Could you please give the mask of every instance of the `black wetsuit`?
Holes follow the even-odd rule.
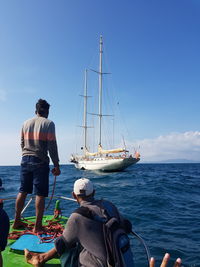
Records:
[[[7,214],[1,206],[0,209],[0,251],[6,250],[5,249],[5,248],[7,244],[7,239],[9,231],[10,224],[9,223],[9,218]]]

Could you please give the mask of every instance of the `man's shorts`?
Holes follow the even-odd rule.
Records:
[[[37,157],[33,156],[24,156],[22,157],[21,166],[21,174],[20,172],[21,185],[19,191],[20,192],[25,192],[31,194],[32,194],[34,187],[34,194],[40,196],[48,197],[49,185],[49,164],[42,161]]]
[[[10,224],[9,223],[9,219],[7,214],[2,207],[1,209],[0,207],[0,251],[6,250],[5,249],[5,248],[7,244],[7,239],[9,231]]]

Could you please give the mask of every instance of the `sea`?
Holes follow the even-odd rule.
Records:
[[[72,165],[62,165],[61,170],[62,174],[57,178],[54,196],[63,196],[70,199],[74,181],[79,178],[84,177],[91,179],[95,186],[96,194],[96,198],[110,200],[116,205],[123,216],[129,219],[132,223],[134,231],[142,238],[149,250],[151,255],[156,258],[156,266],[160,266],[161,259],[166,252],[170,253],[171,257],[168,267],[172,266],[176,258],[181,257],[184,267],[200,267],[200,164],[146,164],[138,163],[125,171],[113,173],[102,173],[78,170]],[[11,220],[14,217],[15,201],[19,186],[19,182],[20,166],[0,166],[0,177],[3,182],[3,186],[5,190],[0,190],[0,198],[5,198],[4,207]],[[135,267],[143,267],[147,266],[147,257],[144,247],[140,241],[134,237],[130,235],[132,251],[134,255]],[[77,208],[77,203],[70,200],[61,200],[61,207],[63,215],[69,216],[72,211]],[[34,200],[25,211],[24,216],[34,215]],[[50,214],[53,213],[55,199],[53,199],[49,208],[46,213]],[[50,177],[50,195],[52,194],[54,181],[53,174]],[[46,199],[47,204],[50,199]]]

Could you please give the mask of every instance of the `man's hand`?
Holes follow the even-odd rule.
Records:
[[[55,176],[59,176],[61,172],[59,167],[54,167],[51,172],[53,172],[51,173]]]
[[[165,255],[166,256],[164,256],[161,264],[160,267],[167,267],[168,262],[170,258],[170,256],[167,252]],[[179,257],[175,262],[173,266],[174,267],[181,267],[181,260]],[[150,263],[150,267],[154,267],[155,265],[155,259],[153,258],[151,258]]]

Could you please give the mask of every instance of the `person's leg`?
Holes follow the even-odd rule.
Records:
[[[49,181],[49,165],[47,164],[41,164],[39,168],[35,169],[33,176],[34,192],[36,196],[35,204],[36,212],[36,221],[35,226],[33,230],[35,232],[39,232],[43,230],[42,227],[42,222],[45,206],[45,197],[48,197]]]
[[[21,213],[24,206],[25,201],[27,194],[26,192],[20,192],[17,197],[15,207],[15,217],[14,222],[12,227],[15,229],[21,226],[22,226],[21,219]]]
[[[61,267],[77,267],[79,266],[78,261],[79,261],[78,258],[79,260],[80,249],[79,245],[75,245],[77,246],[70,248],[72,249],[69,249],[63,253],[60,257]]]
[[[32,172],[29,165],[30,161],[30,157],[28,156],[24,156],[22,159],[21,163],[20,176],[20,182],[21,182],[15,205],[15,217],[13,227],[14,229],[22,226],[27,224],[22,223],[21,220],[21,213],[23,209],[25,202],[27,194],[31,194],[33,189],[33,177]]]
[[[45,197],[41,196],[36,196],[35,202],[36,216],[36,220],[35,225],[33,231],[35,232],[39,232],[43,230],[42,227],[42,222],[43,216],[45,205]]]
[[[9,232],[10,225],[9,218],[7,214],[1,205],[0,212],[0,267],[4,266],[3,265],[3,262],[2,251],[4,251],[7,245],[7,240]],[[2,201],[1,204],[2,205],[3,205]]]

